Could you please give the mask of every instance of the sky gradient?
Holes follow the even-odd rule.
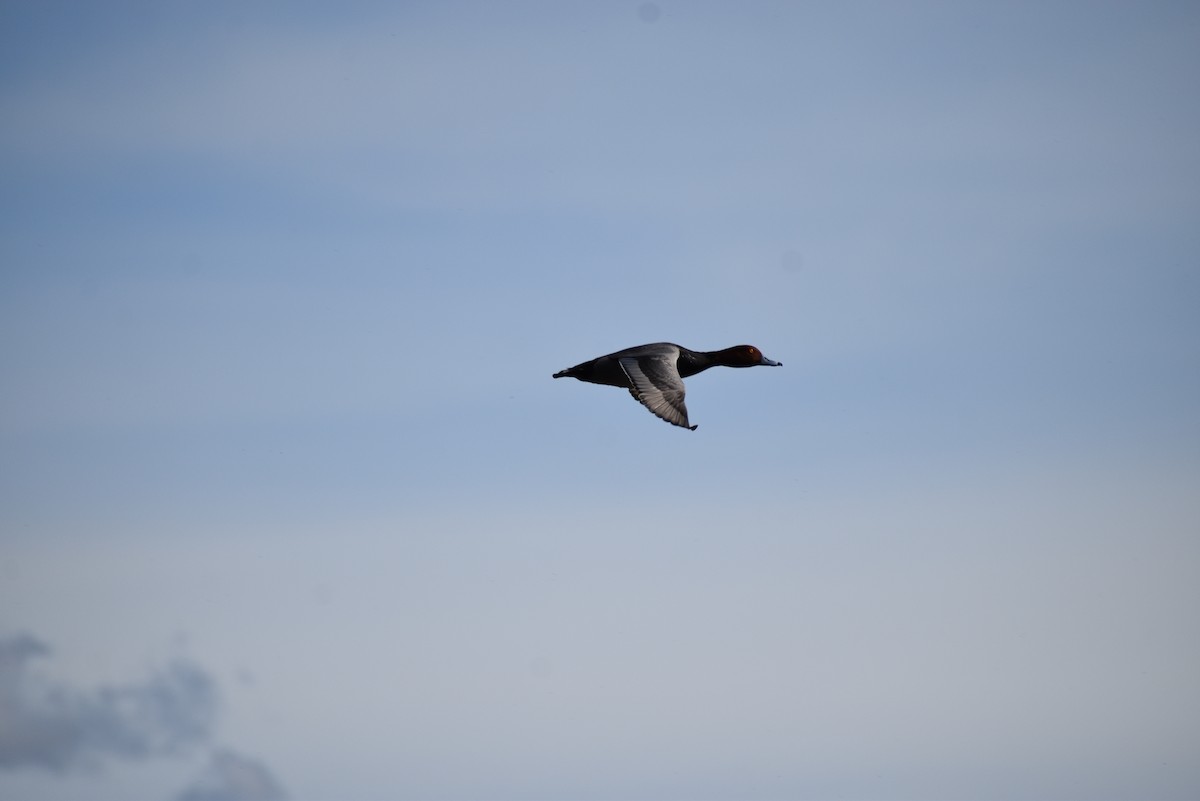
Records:
[[[1190,3],[662,3],[0,3],[0,797],[36,799],[1185,799],[1200,796],[1200,53],[1200,6]],[[550,379],[553,372],[616,349],[658,340],[703,350],[753,343],[783,368],[709,371],[686,381],[693,433],[663,424],[618,389]]]

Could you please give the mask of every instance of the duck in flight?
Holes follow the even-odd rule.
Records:
[[[630,348],[593,359],[553,374],[553,378],[571,377],[586,382],[623,387],[637,400],[658,417],[674,425],[694,430],[698,427],[689,423],[687,410],[684,402],[685,390],[683,379],[715,366],[738,367],[767,366],[782,366],[780,362],[769,359],[755,346],[741,345],[716,351],[698,352],[670,343],[655,343]]]

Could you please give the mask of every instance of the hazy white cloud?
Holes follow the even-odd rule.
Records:
[[[0,758],[0,769],[32,767],[61,772],[92,766],[106,758],[139,759],[178,754],[208,740],[216,712],[216,688],[210,676],[203,669],[183,661],[175,662],[140,681],[85,690],[49,681],[38,674],[31,663],[51,652],[43,642],[26,632],[0,640]]]
[[[203,772],[193,783],[177,796],[178,801],[281,801],[288,796],[270,770],[263,763],[228,750],[219,750],[213,754],[209,763]]]
[[[216,682],[205,669],[185,661],[176,661],[139,681],[82,689],[48,679],[36,667],[36,661],[49,656],[52,650],[36,636],[23,632],[0,639],[0,772],[31,768],[62,775],[102,767],[105,763],[183,756],[211,743],[218,706]],[[182,801],[278,801],[287,795],[269,769],[259,761],[222,748],[214,751],[204,771],[176,797]]]

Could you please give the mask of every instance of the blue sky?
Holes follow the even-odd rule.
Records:
[[[58,799],[1179,798],[1200,795],[1200,315],[1200,102],[1200,9],[1188,3],[799,3],[99,4],[10,2],[0,8],[0,798]],[[783,368],[708,372],[687,380],[694,434],[658,422],[620,390],[550,379],[552,372],[624,346],[664,340],[703,350],[754,343]]]

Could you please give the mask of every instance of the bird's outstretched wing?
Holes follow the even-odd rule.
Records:
[[[658,417],[674,425],[695,430],[696,426],[689,425],[688,415],[684,400],[685,386],[677,371],[676,363],[678,352],[671,354],[620,358],[618,362],[632,384],[631,394]]]

